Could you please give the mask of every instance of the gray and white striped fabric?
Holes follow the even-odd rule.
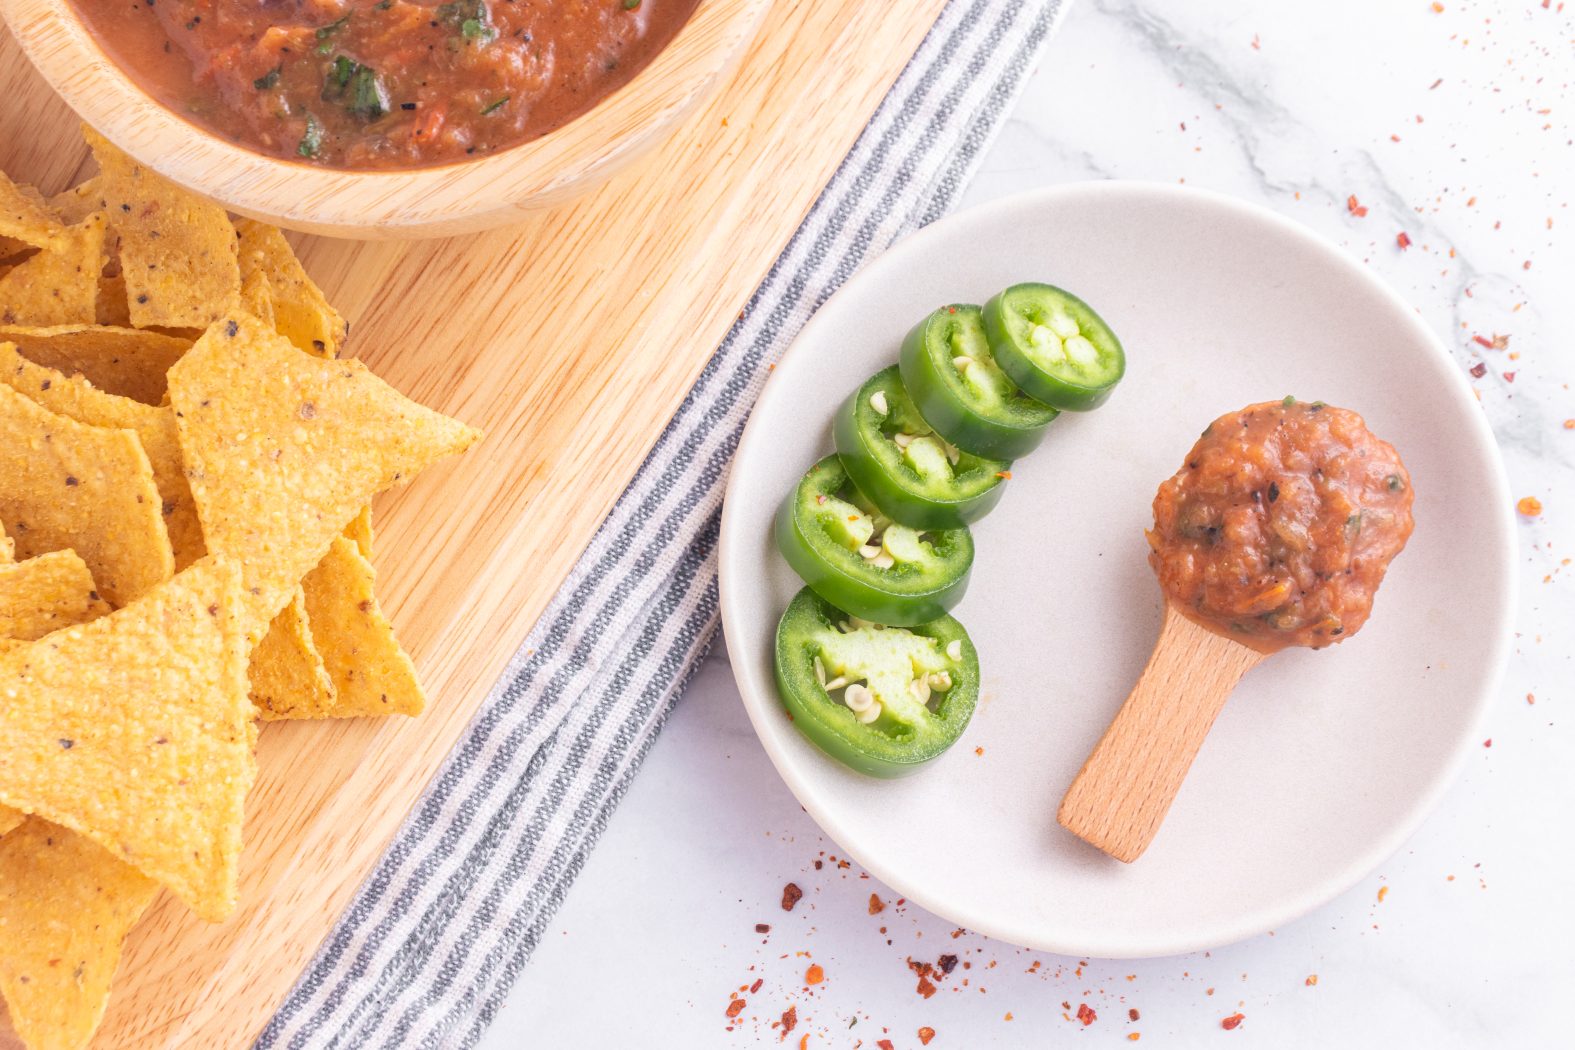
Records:
[[[952,206],[1056,25],[1064,0],[952,0],[728,335],[469,729],[257,1044],[264,1048],[473,1047],[527,961],[718,628],[716,537],[725,479],[742,428],[771,364],[822,302],[864,263],[897,239],[943,214]]]

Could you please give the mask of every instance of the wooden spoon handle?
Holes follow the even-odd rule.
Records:
[[[1238,682],[1264,655],[1195,623],[1167,602],[1162,629],[1151,658],[1130,694],[1064,796],[1057,815],[1059,823],[1084,840],[1125,863],[1140,857],[1153,839],[1219,711]]]

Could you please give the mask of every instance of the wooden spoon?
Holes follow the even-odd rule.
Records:
[[[1131,863],[1146,850],[1164,819],[1196,755],[1230,692],[1247,672],[1266,655],[1197,624],[1167,600],[1162,628],[1156,646],[1138,681],[1064,796],[1056,816],[1060,824],[1081,838],[1119,860]]]

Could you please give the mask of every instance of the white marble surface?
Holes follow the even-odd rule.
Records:
[[[778,780],[748,725],[720,651],[690,689],[482,1046],[487,1048],[783,1045],[772,1024],[792,1005],[799,1023],[786,1045],[918,1047],[921,1025],[935,1029],[934,1047],[1123,1046],[1140,1033],[1139,1046],[1376,1047],[1569,1047],[1575,1031],[1562,1005],[1575,978],[1574,832],[1575,742],[1565,710],[1575,699],[1575,517],[1575,410],[1575,213],[1575,4],[1443,0],[1329,0],[1316,4],[1079,0],[967,196],[969,204],[1045,184],[1088,178],[1182,180],[1267,204],[1339,243],[1397,287],[1441,334],[1463,369],[1485,366],[1473,383],[1502,444],[1515,496],[1540,499],[1541,516],[1521,519],[1522,593],[1516,651],[1484,746],[1417,837],[1352,891],[1285,929],[1213,953],[1132,963],[1058,958],[963,934],[832,859],[837,853]],[[946,952],[962,961],[932,998],[921,997],[907,958],[932,962]],[[724,1017],[730,995],[759,981],[735,1022]],[[778,903],[789,880],[806,894],[790,915]],[[807,990],[803,975],[812,962],[824,967],[825,982]],[[1074,1015],[1085,1002],[1098,1016],[1086,1028]],[[922,834],[923,814],[892,814]],[[879,916],[867,912],[871,892],[888,902]],[[1239,1011],[1246,1020],[1227,1033],[1220,1020]]]

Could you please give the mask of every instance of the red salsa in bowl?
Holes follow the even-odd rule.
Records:
[[[565,124],[626,83],[677,34],[699,0],[155,0],[70,0],[101,46],[149,94],[193,123],[259,153],[325,167],[355,170],[405,169],[457,162],[527,142]]]

